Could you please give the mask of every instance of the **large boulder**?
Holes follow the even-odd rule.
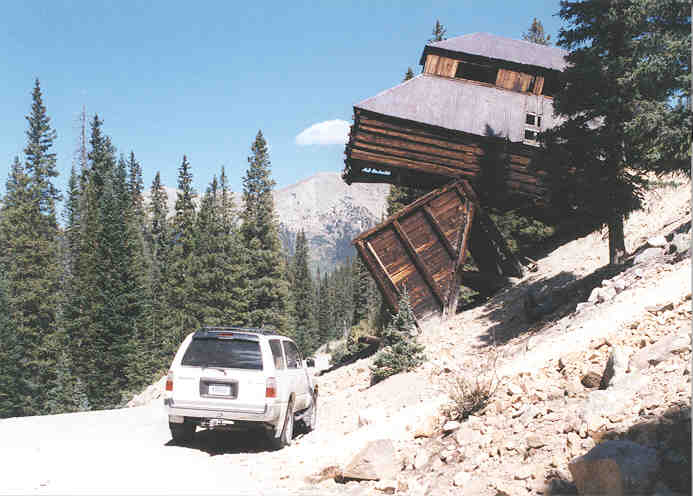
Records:
[[[650,365],[654,366],[670,357],[674,353],[678,353],[683,352],[690,348],[691,343],[690,336],[684,336],[670,335],[661,339],[655,343],[642,349],[631,357],[629,364],[630,371],[647,369]]]
[[[571,461],[568,466],[580,495],[628,496],[650,494],[656,480],[655,478],[659,467],[656,450],[628,441],[606,441],[594,447],[586,454]]]
[[[342,472],[342,477],[346,479],[363,480],[377,480],[394,479],[399,471],[401,465],[396,456],[394,446],[392,441],[388,439],[383,439],[369,442],[350,462]]]

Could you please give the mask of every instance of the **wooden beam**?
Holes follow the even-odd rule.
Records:
[[[441,306],[445,303],[438,287],[425,263],[416,251],[415,247],[408,236],[403,230],[398,220],[394,220],[392,224],[395,231],[404,245],[409,255],[412,259],[417,269],[428,285],[432,293],[438,301]]]
[[[467,201],[467,210],[466,221],[463,232],[458,235],[458,247],[457,256],[454,260],[451,273],[452,273],[450,285],[448,291],[446,306],[444,310],[444,314],[446,318],[450,318],[455,314],[459,297],[459,291],[462,275],[460,268],[464,266],[467,253],[467,249],[470,232],[476,209],[474,202]]]
[[[445,234],[439,222],[428,205],[424,205],[423,209],[430,223],[433,227],[441,242],[452,259],[456,258],[456,252],[449,240]]]
[[[381,285],[382,291],[391,307],[393,310],[397,311],[398,307],[397,299],[398,301],[399,292],[396,286],[392,280],[385,267],[373,248],[369,241],[357,243],[356,247],[364,244],[368,254],[376,263],[380,272],[369,266],[372,270],[371,273],[375,275],[377,273],[382,274],[385,280],[376,276],[376,281]],[[360,246],[359,251],[363,251],[363,246]]]

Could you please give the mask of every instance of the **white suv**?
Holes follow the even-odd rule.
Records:
[[[205,327],[187,336],[176,353],[167,378],[164,400],[167,410],[170,429],[174,441],[184,443],[192,441],[197,426],[212,428],[243,428],[262,427],[274,448],[278,449],[291,443],[294,431],[294,424],[297,420],[308,430],[315,428],[317,421],[317,389],[295,343],[290,339],[267,330],[229,327]]]

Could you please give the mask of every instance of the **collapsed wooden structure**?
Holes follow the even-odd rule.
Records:
[[[512,255],[501,235],[482,208],[468,181],[458,180],[428,194],[409,205],[374,228],[361,234],[354,242],[359,254],[376,281],[389,306],[396,310],[398,297],[403,288],[407,289],[414,314],[419,318],[446,310],[452,311],[456,308],[460,284],[477,286],[484,277],[507,276],[521,277],[522,269]],[[480,271],[466,272],[461,270],[470,252]]]
[[[538,134],[559,123],[553,112],[552,96],[558,87],[560,71],[565,67],[565,52],[561,49],[479,33],[427,44],[420,60],[424,72],[414,78],[355,105],[354,120],[346,147],[343,179],[347,182],[374,182],[428,189],[439,188],[355,239],[354,243],[391,308],[396,309],[397,294],[406,286],[417,317],[454,307],[460,283],[474,288],[485,276],[520,276],[523,270],[510,252],[500,234],[482,207],[540,212],[550,209],[552,186],[566,180],[551,169],[551,160],[538,145]],[[469,253],[481,271],[475,274],[465,274],[462,268]]]

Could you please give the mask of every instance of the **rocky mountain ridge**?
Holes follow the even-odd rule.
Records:
[[[293,254],[296,234],[303,228],[309,246],[310,264],[314,270],[319,267],[322,271],[329,271],[356,253],[350,242],[362,232],[374,226],[384,218],[386,211],[386,198],[389,191],[389,184],[358,184],[347,185],[342,180],[339,172],[320,172],[297,183],[274,191],[275,207],[279,223],[280,237],[286,253]],[[174,212],[176,197],[175,188],[166,187],[169,214]],[[241,195],[237,192],[234,196],[236,204],[240,205]]]
[[[296,234],[303,228],[308,242],[312,266],[328,271],[356,253],[350,242],[362,232],[374,226],[386,215],[386,199],[389,189],[388,184],[356,184],[348,185],[343,182],[339,173],[323,172],[314,175],[295,184],[275,191],[275,208],[280,222],[280,233],[284,247],[289,253],[293,253]]]

